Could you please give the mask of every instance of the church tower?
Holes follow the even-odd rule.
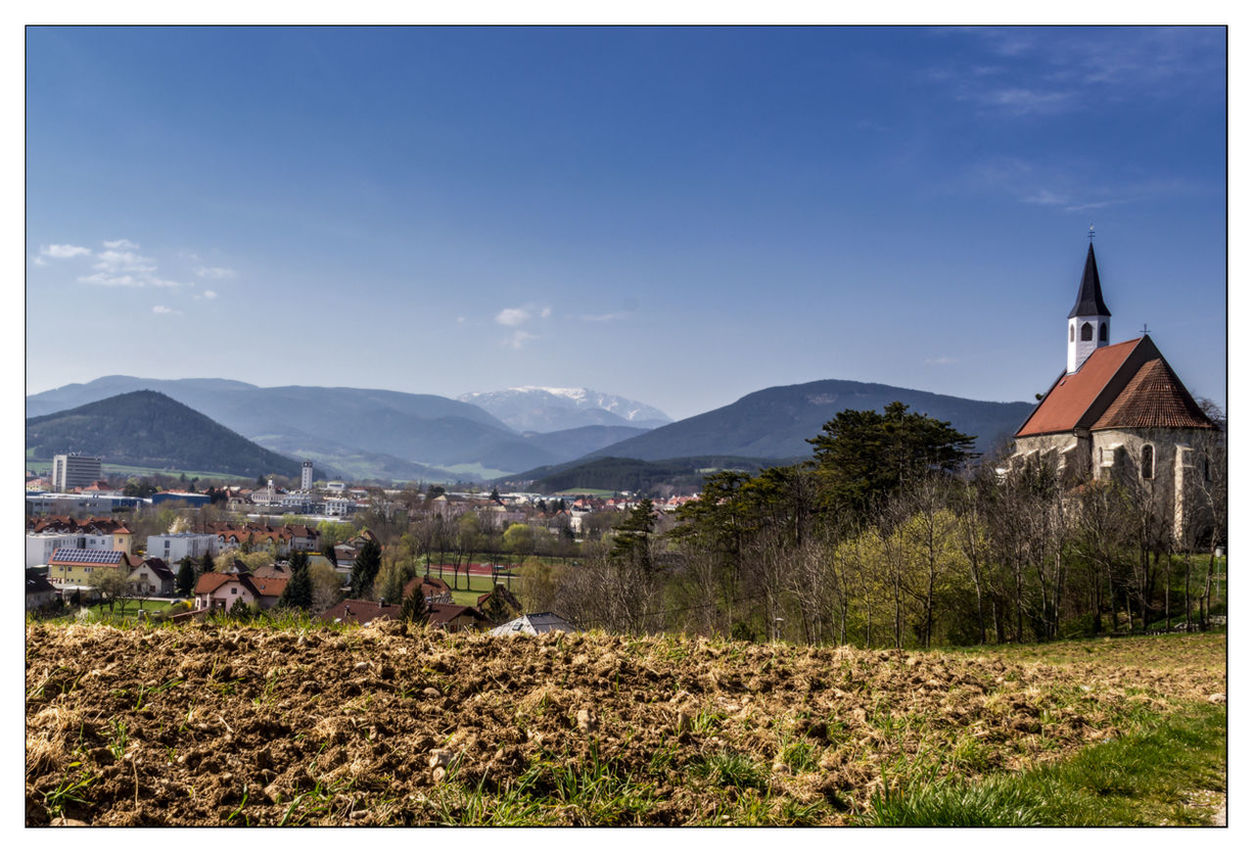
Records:
[[[1103,301],[1093,247],[1090,243],[1077,300],[1069,315],[1068,324],[1067,373],[1072,374],[1079,370],[1088,357],[1098,348],[1108,346],[1110,339],[1110,311]]]

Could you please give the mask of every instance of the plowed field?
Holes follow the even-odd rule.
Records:
[[[1031,652],[918,653],[745,644],[719,640],[617,637],[598,634],[503,638],[442,635],[397,625],[341,631],[204,626],[154,629],[35,623],[26,636],[26,819],[28,824],[175,825],[643,824],[848,823],[880,786],[919,772],[968,778],[1057,759],[1093,741],[1112,738],[1144,715],[1225,692],[1224,637],[1197,635],[1043,646],[1053,664],[1031,659]]]

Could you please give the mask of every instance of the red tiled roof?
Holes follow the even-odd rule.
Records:
[[[429,604],[428,609],[428,617],[427,624],[433,627],[444,627],[463,615],[471,616],[475,624],[486,624],[488,621],[484,615],[474,607],[451,604]]]
[[[400,605],[381,605],[377,602],[353,599],[347,599],[321,613],[319,618],[330,622],[336,619],[364,624],[373,620],[382,618],[393,619],[399,619],[401,609]]]
[[[1163,358],[1156,358],[1144,364],[1100,418],[1093,425],[1091,429],[1160,427],[1213,429],[1215,425],[1205,415]]]
[[[1077,372],[1060,377],[1017,433],[1017,437],[1068,431],[1084,425],[1080,422],[1119,370],[1137,351],[1142,341],[1147,341],[1147,337],[1099,348],[1092,353]],[[1154,355],[1159,355],[1153,347]]]
[[[290,579],[286,577],[266,577],[252,576],[251,581],[261,596],[270,597],[277,597],[281,596]]]
[[[255,598],[259,598],[260,594],[249,575],[231,574],[226,574],[215,572],[208,572],[201,575],[193,592],[198,595],[203,594],[210,594],[229,582],[235,582],[245,587]]]
[[[440,595],[451,592],[451,587],[442,579],[426,576],[421,578],[414,578],[407,582],[403,589],[403,595],[408,596],[412,591],[415,586],[421,586],[423,596],[427,597]]]

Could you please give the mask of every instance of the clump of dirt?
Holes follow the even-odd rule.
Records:
[[[1103,662],[1099,654],[1074,665],[1038,663],[1020,653],[941,654],[744,644],[722,640],[551,634],[540,637],[450,636],[391,623],[357,630],[279,630],[213,625],[158,629],[33,623],[26,630],[26,813],[28,825],[403,825],[445,823],[590,823],[664,825],[739,822],[840,824],[866,805],[882,784],[921,771],[968,778],[1058,758],[1092,741],[1115,736],[1140,715],[1225,691],[1223,638],[1190,638],[1187,667],[1136,655],[1134,664]]]

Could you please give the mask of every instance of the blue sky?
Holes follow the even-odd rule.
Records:
[[[34,28],[27,31],[26,198],[27,393],[116,373],[158,377],[217,376],[262,384],[348,385],[447,395],[525,384],[585,386],[638,399],[684,418],[769,386],[832,378],[881,382],[980,399],[1029,400],[1065,367],[1065,322],[1079,282],[1091,222],[1114,341],[1135,337],[1143,324],[1194,393],[1226,402],[1226,49],[1223,29],[891,28]]]

